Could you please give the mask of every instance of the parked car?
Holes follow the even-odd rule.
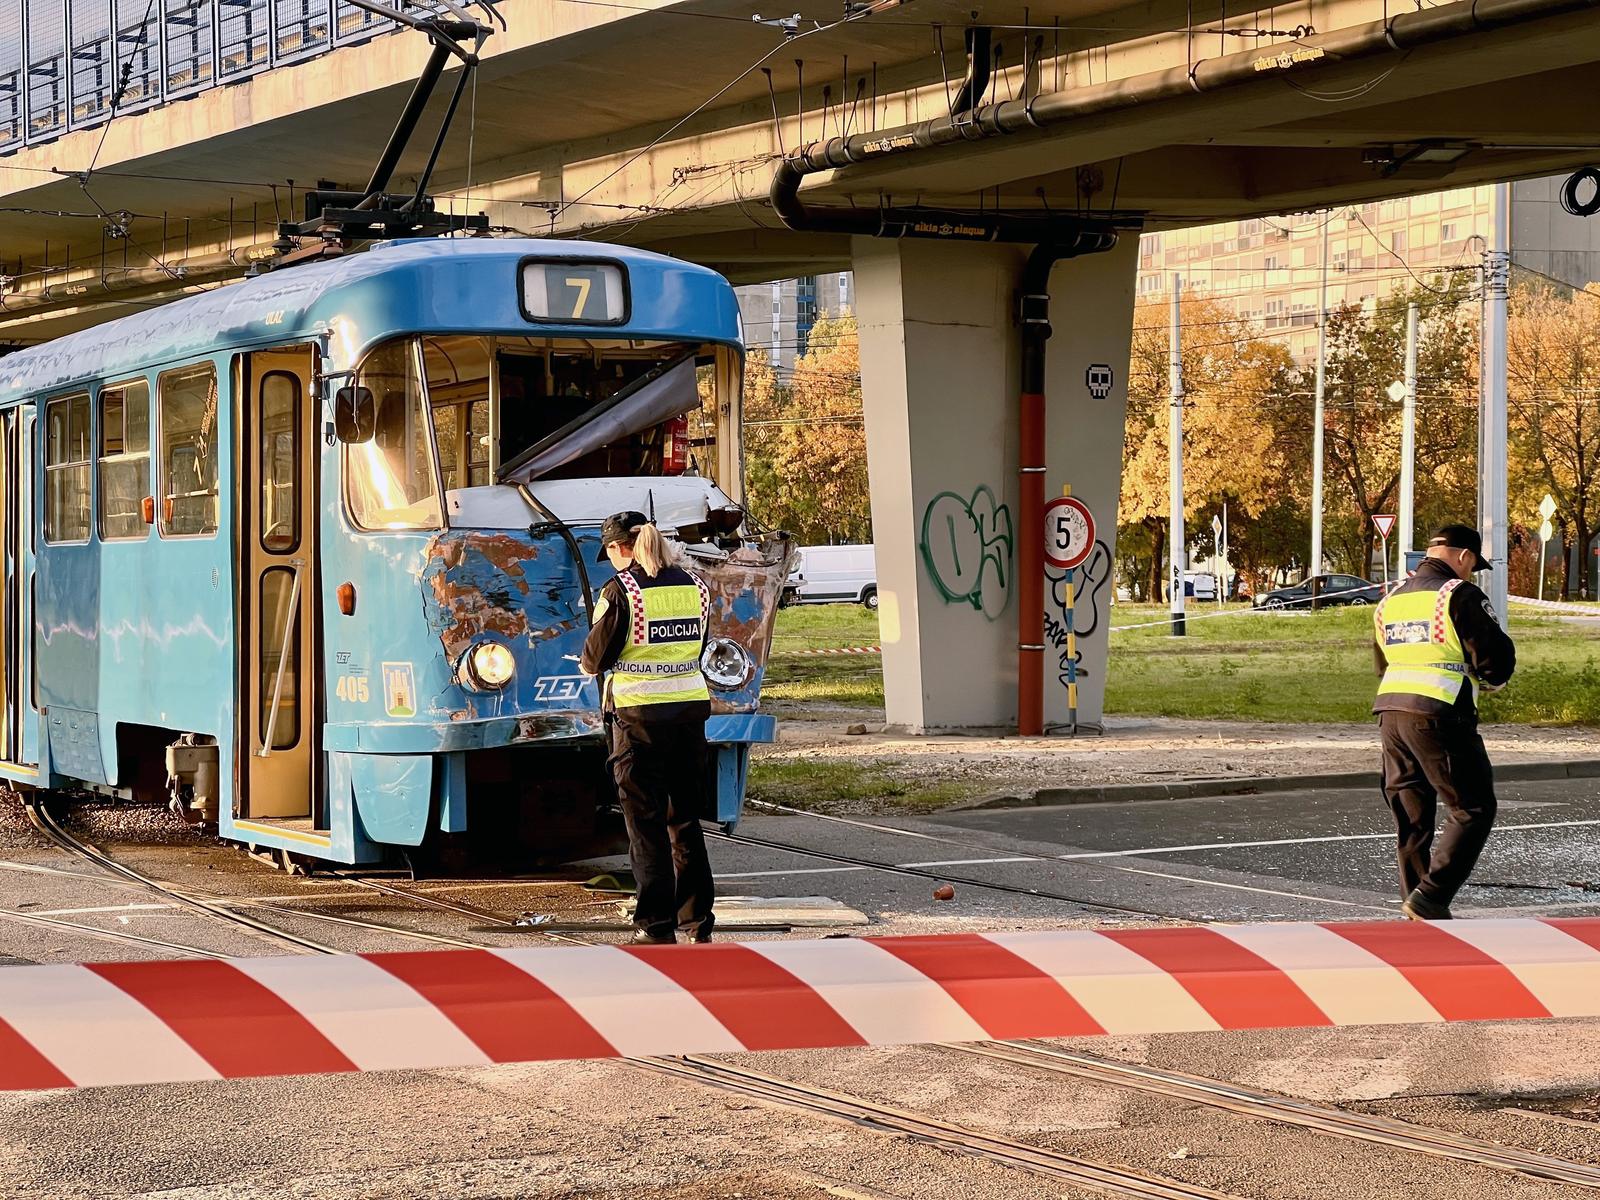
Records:
[[[1210,572],[1185,572],[1185,595],[1199,601],[1215,601],[1217,597],[1217,576]]]
[[[1376,603],[1383,593],[1384,585],[1350,575],[1338,574],[1326,574],[1302,580],[1296,584],[1270,590],[1252,599],[1253,607],[1276,609],[1295,607],[1309,607],[1311,603],[1313,579],[1318,582],[1321,594],[1321,604],[1329,606],[1340,605],[1368,605]]]
[[[783,604],[854,602],[876,611],[878,604],[874,545],[817,546],[801,548],[785,585],[782,600]]]

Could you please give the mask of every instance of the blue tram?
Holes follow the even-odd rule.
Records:
[[[398,849],[479,839],[553,859],[591,853],[605,841],[606,756],[597,684],[576,670],[591,606],[610,568],[596,565],[600,519],[621,508],[648,512],[712,589],[714,615],[704,664],[713,687],[713,820],[738,821],[750,745],[773,739],[773,719],[757,710],[775,610],[792,551],[786,535],[759,531],[737,506],[741,332],[733,289],[716,273],[658,255],[576,242],[474,239],[381,243],[364,252],[279,270],[0,358],[0,679],[0,776],[17,786],[147,797],[169,793],[179,811],[252,848],[343,863],[375,862]]]

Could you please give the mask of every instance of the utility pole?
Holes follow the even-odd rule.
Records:
[[[1399,522],[1399,535],[1397,545],[1397,568],[1393,577],[1399,581],[1405,579],[1405,554],[1415,548],[1414,516],[1416,408],[1417,390],[1417,355],[1419,306],[1413,302],[1408,305],[1407,315],[1403,409]]]
[[[1507,340],[1510,252],[1510,184],[1498,184],[1493,192],[1491,237],[1484,264],[1487,321],[1483,331],[1484,389],[1480,410],[1479,523],[1484,556],[1493,566],[1483,584],[1503,628],[1507,623],[1507,354]]]
[[[1330,209],[1324,215],[1321,245],[1321,278],[1318,317],[1314,394],[1312,504],[1311,511],[1311,545],[1306,574],[1309,579],[1320,572],[1323,554],[1323,517],[1324,501],[1326,335],[1328,314],[1329,232],[1334,212]],[[1311,602],[1313,609],[1320,607],[1318,596],[1314,591]]]
[[[1169,588],[1171,636],[1186,636],[1184,594],[1185,541],[1182,466],[1182,420],[1183,386],[1180,336],[1181,274],[1173,273],[1172,278],[1169,341]]]

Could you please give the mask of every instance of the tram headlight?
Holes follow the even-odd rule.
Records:
[[[461,670],[462,681],[475,690],[488,692],[502,690],[513,676],[515,668],[514,656],[506,646],[495,642],[479,642],[462,657]]]
[[[703,673],[710,684],[722,690],[735,690],[745,685],[753,674],[755,665],[747,651],[734,640],[719,637],[711,639],[702,655],[701,666]]]

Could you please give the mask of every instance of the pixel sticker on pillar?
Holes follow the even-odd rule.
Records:
[[[1114,375],[1111,367],[1106,364],[1097,363],[1089,366],[1086,371],[1086,384],[1092,398],[1096,400],[1105,400],[1109,395],[1114,383]]]

